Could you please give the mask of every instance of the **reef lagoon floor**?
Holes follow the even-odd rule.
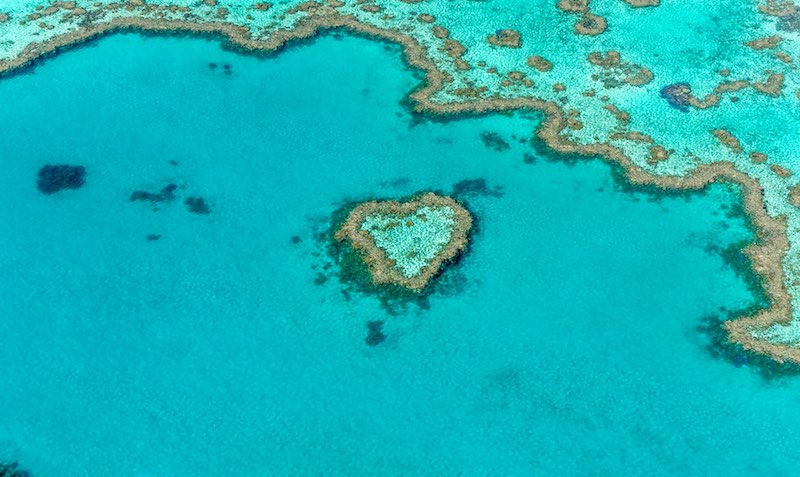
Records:
[[[2,243],[0,250],[0,378],[0,460],[17,461],[36,477],[135,477],[243,475],[528,475],[793,475],[800,463],[800,379],[766,377],[744,357],[735,362],[719,358],[720,320],[759,303],[745,273],[733,266],[738,249],[752,239],[737,187],[716,183],[700,193],[658,195],[625,187],[604,161],[552,155],[529,139],[542,117],[523,112],[437,121],[412,113],[402,99],[420,83],[419,74],[405,66],[398,46],[334,33],[265,58],[236,54],[207,39],[118,34],[85,45],[0,82],[3,172],[0,176]],[[424,301],[393,308],[340,282],[323,239],[334,212],[344,204],[376,198],[404,197],[424,189],[452,193],[469,205],[477,226],[467,254],[441,276],[441,285]],[[85,166],[83,187],[45,196],[35,187],[38,168],[59,162]],[[367,344],[368,322],[383,322],[381,343]],[[186,198],[203,198],[201,210],[184,205]],[[149,191],[151,200],[130,200],[136,191]]]

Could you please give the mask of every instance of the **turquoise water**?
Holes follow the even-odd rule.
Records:
[[[791,475],[799,464],[800,382],[792,378],[767,382],[751,369],[713,358],[706,349],[709,338],[696,330],[706,316],[749,306],[754,300],[741,278],[710,248],[723,248],[751,236],[741,216],[725,216],[740,200],[736,191],[720,184],[701,195],[664,197],[621,190],[601,161],[566,162],[543,156],[526,142],[540,118],[522,113],[436,122],[412,117],[400,101],[418,82],[395,48],[363,39],[327,37],[264,60],[223,51],[215,41],[117,35],[50,60],[30,73],[0,80],[3,173],[0,177],[3,231],[0,252],[0,366],[4,392],[0,394],[0,460],[18,460],[36,476],[397,475]],[[430,305],[389,316],[374,297],[348,294],[336,279],[320,280],[325,247],[314,239],[342,203],[376,197],[395,198],[430,189],[450,191],[457,182],[480,177],[503,194],[466,197],[480,227],[467,256],[443,277],[458,285],[430,297]],[[84,164],[88,180],[82,189],[44,196],[35,189],[36,171],[46,163]],[[170,182],[178,185],[177,200],[156,205],[128,200],[134,190],[158,191]],[[366,322],[385,319],[386,341],[375,347],[365,345]],[[191,215],[182,202],[188,196],[204,196],[212,213]],[[487,147],[480,138],[485,131],[500,134],[509,147]]]

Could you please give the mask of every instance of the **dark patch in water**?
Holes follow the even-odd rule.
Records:
[[[660,90],[660,96],[665,99],[666,99],[669,105],[684,112],[689,112],[689,100],[691,93],[691,87],[689,83],[681,82],[665,86],[665,87]]]
[[[208,67],[212,70],[214,70],[219,66],[215,63],[213,62],[209,62],[211,63],[208,63]]]
[[[320,286],[324,284],[328,281],[328,276],[322,273],[318,273],[314,280],[314,284],[318,286]]]
[[[86,170],[83,166],[61,165],[46,165],[39,170],[38,175],[37,187],[42,194],[50,195],[65,189],[79,189],[84,185],[85,181]]]
[[[160,192],[156,193],[140,190],[134,191],[128,199],[133,202],[138,201],[147,201],[153,203],[158,203],[166,201],[172,201],[176,198],[175,193],[178,186],[176,184],[170,183],[163,188]]]
[[[196,214],[206,215],[210,213],[210,209],[206,202],[204,198],[200,197],[189,197],[185,200],[185,204],[189,212]]]
[[[31,474],[27,471],[20,468],[17,462],[7,463],[0,463],[0,477],[31,477]]]
[[[411,179],[407,177],[402,177],[382,182],[378,185],[382,188],[388,187],[397,188],[404,188],[411,184]]]
[[[297,235],[291,237],[291,243],[296,245],[301,243],[302,241],[301,237]]]
[[[366,325],[368,330],[368,333],[365,339],[365,343],[370,346],[376,346],[381,343],[385,341],[386,337],[382,330],[384,323],[383,321],[368,321]]]
[[[481,197],[491,197],[498,198],[503,197],[504,194],[502,186],[495,186],[490,188],[484,178],[479,178],[475,179],[462,180],[453,185],[452,196],[458,199]]]
[[[498,133],[489,131],[483,131],[480,135],[481,139],[486,147],[498,152],[503,152],[510,149],[510,144],[505,140]]]
[[[534,164],[536,161],[536,156],[527,152],[523,154],[523,160],[525,164]]]
[[[149,234],[148,236],[147,234],[146,240],[149,242],[158,241],[161,237],[161,235],[159,234]]]

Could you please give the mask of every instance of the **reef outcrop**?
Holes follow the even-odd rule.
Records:
[[[44,194],[50,195],[65,189],[79,189],[85,184],[86,169],[82,166],[64,165],[45,165],[39,170],[38,175],[37,188]]]
[[[340,242],[347,242],[359,253],[369,272],[373,283],[377,285],[396,285],[414,292],[422,291],[447,262],[451,261],[466,249],[473,220],[469,211],[452,198],[431,193],[426,193],[407,201],[370,201],[359,204],[350,213],[335,234],[335,239]]]

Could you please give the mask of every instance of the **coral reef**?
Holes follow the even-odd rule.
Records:
[[[39,170],[37,184],[38,190],[44,194],[50,195],[65,189],[79,189],[85,184],[86,169],[82,166],[62,165],[46,165]]]
[[[366,325],[367,327],[368,333],[365,339],[365,343],[369,346],[376,346],[385,341],[386,337],[382,330],[385,322],[376,320],[377,321],[368,321]]]
[[[453,259],[467,247],[469,231],[472,227],[472,216],[465,208],[451,198],[428,193],[408,201],[369,201],[355,207],[335,234],[336,241],[347,241],[360,255],[367,267],[373,282],[378,285],[385,284],[397,285],[415,292],[422,291],[445,263]]]
[[[170,183],[164,187],[157,193],[150,192],[141,190],[137,190],[131,193],[129,200],[133,202],[138,201],[144,201],[154,203],[166,202],[173,201],[176,197],[175,192],[178,186],[176,184]]]

